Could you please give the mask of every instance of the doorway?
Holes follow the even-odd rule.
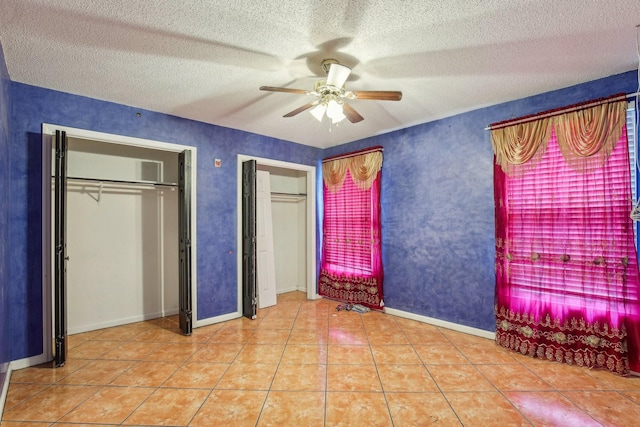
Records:
[[[195,229],[195,210],[196,148],[192,147],[52,125],[42,124],[43,143],[42,147],[43,171],[42,211],[43,249],[43,354],[46,360],[51,360],[53,351],[51,339],[53,335],[52,304],[54,290],[52,262],[52,211],[51,183],[52,169],[52,143],[56,134],[64,134],[66,140],[84,141],[94,147],[81,153],[85,157],[83,162],[75,162],[84,165],[92,163],[87,156],[93,156],[109,168],[124,171],[124,177],[109,182],[108,176],[90,177],[94,170],[81,173],[82,179],[69,186],[68,175],[64,180],[67,184],[65,192],[78,193],[90,207],[95,200],[96,204],[115,198],[137,200],[137,208],[132,211],[147,217],[150,213],[154,223],[176,222],[172,227],[164,228],[158,236],[160,240],[165,236],[174,241],[169,251],[175,255],[167,262],[174,264],[172,276],[177,276],[178,267],[183,270],[183,235],[177,236],[179,221],[183,221],[185,211],[192,229]],[[139,271],[144,294],[150,279],[155,282],[168,271],[148,262],[139,262],[152,270]],[[195,300],[197,294],[195,241],[196,237],[194,232],[189,241],[193,255],[188,257],[188,264],[192,273],[188,294]],[[177,201],[179,192],[187,202],[187,209],[174,209],[170,216],[163,217],[170,210],[162,209],[162,205],[170,200]],[[182,299],[183,290],[176,287],[170,295],[163,289],[153,297],[160,300],[167,298],[175,300]],[[154,263],[163,263],[165,259],[161,245]],[[142,257],[148,257],[150,252],[146,250],[141,239],[139,247]],[[175,183],[175,189],[169,182],[178,181],[184,183],[184,174],[188,175],[190,185]],[[188,312],[193,319],[197,319],[194,300]],[[165,164],[176,170],[173,174],[164,174],[162,169]],[[189,154],[191,167],[184,168],[184,152]],[[140,226],[149,227],[148,221],[142,221],[137,231],[145,235]],[[116,191],[107,189],[107,185],[124,186]],[[186,171],[178,176],[178,169]],[[87,270],[86,261],[81,266]],[[73,157],[69,152],[64,157]],[[114,219],[115,214],[106,216]],[[143,303],[150,302],[143,297]],[[68,310],[64,307],[64,317]],[[174,203],[183,206],[184,202]],[[176,248],[179,239],[180,249]],[[185,189],[189,194],[184,197]],[[156,189],[162,187],[162,192]],[[182,324],[182,311],[180,317]]]
[[[178,153],[112,144],[67,137],[67,167],[66,210],[67,218],[66,239],[68,262],[66,275],[67,293],[67,330],[70,335],[161,317],[178,314]]]
[[[242,229],[242,163],[255,159],[258,170],[263,170],[284,178],[297,177],[303,178],[304,186],[295,195],[304,205],[304,247],[300,248],[304,255],[304,276],[301,280],[308,299],[319,299],[317,292],[316,275],[316,190],[316,167],[244,155],[238,155],[238,161],[237,165],[238,177],[237,201],[238,205],[237,236],[238,248],[237,252],[238,280],[238,314],[242,316],[243,290],[242,285],[243,271],[242,244],[243,240]]]

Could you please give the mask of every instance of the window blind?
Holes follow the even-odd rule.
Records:
[[[554,131],[544,155],[535,168],[516,178],[509,178],[507,189],[507,234],[510,281],[519,297],[534,298],[541,293],[561,298],[568,304],[573,296],[587,297],[595,304],[604,300],[622,302],[636,299],[635,289],[626,286],[627,267],[629,260],[628,235],[634,228],[629,218],[631,206],[630,185],[630,161],[627,155],[629,144],[625,132],[605,166],[586,172],[571,170],[559,149]]]
[[[372,219],[372,190],[360,190],[354,183],[348,171],[340,191],[333,193],[325,189],[324,200],[324,261],[330,265],[333,271],[343,272],[370,274],[372,270],[372,240],[373,236]]]
[[[638,144],[637,135],[637,125],[635,103],[632,101],[628,103],[626,121],[629,150],[630,175],[632,198],[634,204],[638,202],[638,196],[637,179],[638,169],[637,148]],[[634,223],[634,242],[637,250],[638,246],[638,224]]]
[[[636,115],[634,102],[629,102],[628,106],[626,119],[627,135],[629,150],[630,172],[631,170],[631,188],[633,199],[637,201],[637,158],[636,149],[637,151]]]

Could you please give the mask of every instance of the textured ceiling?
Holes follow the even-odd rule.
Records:
[[[498,103],[552,90],[637,68],[636,25],[640,24],[640,0],[421,0],[417,1],[235,0],[106,0],[0,0],[0,36],[10,77],[14,81],[151,110],[318,147],[328,147]],[[366,120],[355,124],[345,121],[330,129],[329,122],[318,123],[307,111],[289,119],[281,116],[311,100],[305,95],[259,92],[260,85],[281,86],[310,90],[323,75],[319,62],[332,57],[353,69],[346,89],[403,91],[403,98],[400,102],[359,100],[349,102]]]

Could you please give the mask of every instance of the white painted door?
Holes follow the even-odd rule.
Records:
[[[265,308],[276,304],[276,290],[273,233],[270,186],[270,176],[269,172],[257,170],[256,183],[256,203],[257,265],[258,304],[259,308]]]

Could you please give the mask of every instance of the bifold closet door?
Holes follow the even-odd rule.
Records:
[[[188,149],[179,154],[179,253],[179,322],[181,331],[186,335],[192,334],[192,287],[191,254],[191,178],[191,153]]]
[[[243,293],[243,316],[252,319],[257,318],[257,309],[256,286],[257,282],[256,269],[256,171],[256,160],[249,160],[242,163],[242,231],[243,237],[242,241],[243,261],[242,279]]]
[[[270,173],[266,171],[257,171],[256,182],[256,244],[257,294],[258,308],[262,309],[277,304],[276,276],[275,269],[273,228],[270,183]]]
[[[54,197],[54,285],[53,289],[54,315],[54,363],[56,368],[65,365],[67,352],[67,327],[66,294],[67,287],[66,264],[68,258],[66,252],[66,235],[67,201],[66,197],[67,185],[67,138],[65,132],[56,130],[55,139]]]

